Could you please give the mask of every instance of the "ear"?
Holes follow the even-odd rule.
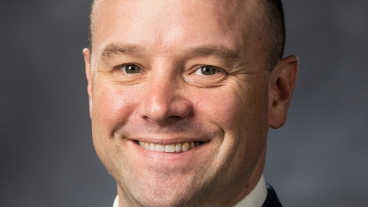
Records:
[[[89,109],[90,117],[92,117],[92,86],[91,73],[90,56],[90,50],[87,48],[86,47],[83,51],[84,58],[85,64],[85,70],[87,81],[87,90],[89,98]]]
[[[298,70],[298,61],[297,57],[293,56],[289,56],[280,60],[277,65],[272,72],[269,85],[269,113],[268,118],[269,126],[275,129],[283,126],[286,120],[286,116],[287,112],[290,102],[293,91],[296,83]]]

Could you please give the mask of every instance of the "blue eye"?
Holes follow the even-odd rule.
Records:
[[[200,67],[197,71],[196,69],[195,74],[202,75],[211,76],[209,75],[214,75],[217,71],[217,69],[212,66],[204,66]]]
[[[138,66],[134,65],[125,65],[121,68],[126,70],[124,71],[129,74],[133,74],[138,73],[140,72],[140,68]]]

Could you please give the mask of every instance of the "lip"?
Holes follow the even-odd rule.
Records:
[[[199,154],[198,156],[197,154],[201,152],[204,148],[208,147],[210,141],[204,142],[200,145],[190,150],[185,152],[173,153],[163,152],[153,151],[146,149],[142,147],[138,144],[135,142],[139,140],[129,140],[130,144],[132,147],[134,151],[136,151],[139,156],[151,164],[159,162],[161,164],[162,164],[166,163],[171,165],[176,162],[179,161],[183,163],[181,164],[189,163],[194,159],[198,159]],[[179,143],[178,141],[168,140],[167,141],[163,140],[156,140],[156,142],[152,142],[155,140],[149,140],[149,142],[157,144],[159,144],[168,143],[164,145],[167,145],[175,143]],[[189,140],[189,139],[184,139],[184,142]],[[190,141],[194,142],[194,139],[191,139]]]
[[[137,138],[135,139],[129,139],[130,141],[139,142],[146,142],[155,144],[166,145],[170,145],[180,143],[191,142],[195,142],[206,143],[210,141],[210,139],[203,139],[199,138],[195,139],[182,138],[170,139],[163,139],[141,138]]]

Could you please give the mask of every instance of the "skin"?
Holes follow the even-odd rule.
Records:
[[[215,0],[191,1],[184,0],[168,1],[129,0],[125,1],[112,0],[98,2],[94,18],[93,53],[85,48],[84,52],[94,147],[101,161],[118,183],[119,206],[232,206],[250,193],[257,183],[262,173],[265,161],[268,127],[280,128],[286,120],[286,114],[297,77],[297,57],[291,56],[280,60],[272,72],[264,69],[265,56],[256,33],[253,11],[261,10],[255,0],[242,1],[225,4]],[[159,144],[169,144],[194,141],[201,141],[205,143],[189,151],[182,153],[166,153],[149,151],[137,145],[135,141],[141,141]],[[200,68],[204,66],[213,66],[216,72],[212,75],[203,75]],[[126,65],[137,65],[140,69],[139,73],[130,74],[126,72]]]

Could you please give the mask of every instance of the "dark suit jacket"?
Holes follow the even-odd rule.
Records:
[[[265,201],[263,205],[261,206],[264,207],[282,207],[282,206],[277,196],[275,191],[272,186],[267,183],[266,185],[267,187],[267,193],[268,193]]]

